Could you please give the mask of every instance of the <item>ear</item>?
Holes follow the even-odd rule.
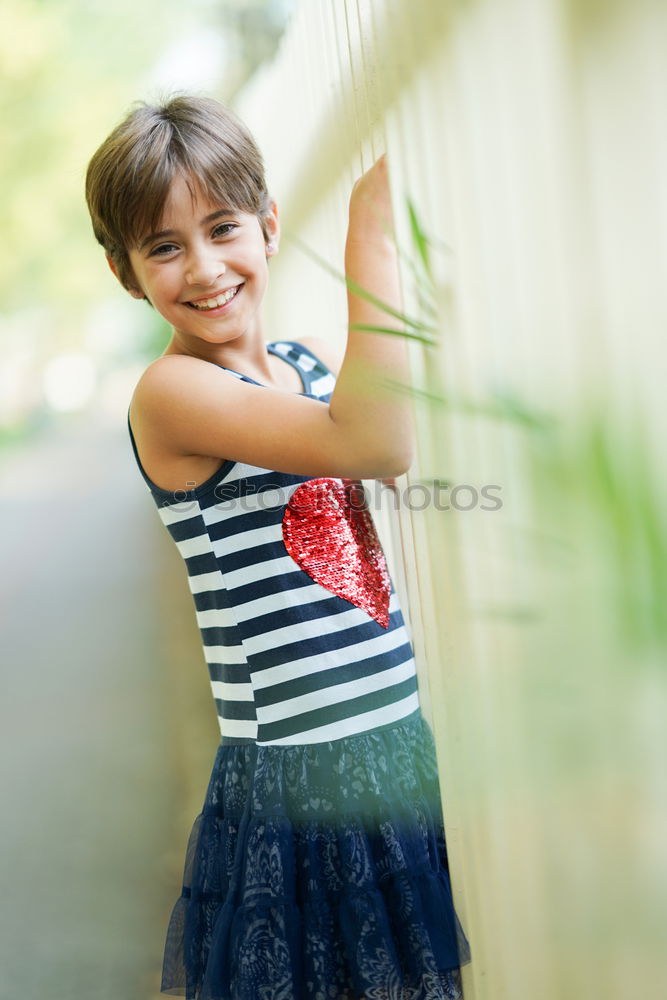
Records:
[[[123,282],[121,278],[116,264],[112,257],[107,254],[106,259],[109,267],[112,272],[121,285],[129,292],[131,296],[137,299],[144,299],[145,295],[140,289],[126,286]]]
[[[264,226],[267,236],[267,243],[270,243],[273,249],[270,256],[276,253],[278,249],[280,236],[280,224],[277,206],[275,200],[271,200],[267,214],[264,217]]]

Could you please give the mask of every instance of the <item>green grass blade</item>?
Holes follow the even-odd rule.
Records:
[[[412,238],[425,271],[429,278],[432,280],[432,275],[430,257],[429,241],[420,224],[414,204],[410,198],[406,195],[406,201],[409,215]]]
[[[342,273],[296,236],[286,236],[286,238],[300,249],[320,266],[338,280],[345,284],[351,292],[378,308],[384,313],[397,319],[407,326],[419,331],[435,332],[435,329],[422,321],[411,317],[384,302]]]
[[[350,325],[349,329],[386,334],[393,334],[404,338],[416,340],[431,346],[437,344],[437,338],[424,336],[419,333],[388,328],[365,324],[354,323]]]
[[[532,431],[552,431],[556,422],[554,417],[548,414],[534,411],[514,397],[497,395],[489,401],[478,401],[426,389],[391,380],[385,380],[387,386],[395,391],[404,393],[419,401],[472,417],[480,417],[493,420],[501,420],[516,424]]]

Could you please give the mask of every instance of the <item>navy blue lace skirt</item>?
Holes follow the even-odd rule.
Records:
[[[460,965],[470,962],[470,948],[453,907],[432,734],[420,714],[398,725],[328,743],[288,747],[220,744],[202,811],[196,819],[188,843],[182,893],[173,910],[166,939],[161,992],[197,1000],[446,1000],[462,997]]]

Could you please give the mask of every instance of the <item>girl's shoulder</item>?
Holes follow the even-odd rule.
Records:
[[[315,355],[337,376],[340,372],[342,366],[345,348],[331,342],[322,338],[308,336],[304,337],[295,338],[294,342],[302,345],[310,350]]]

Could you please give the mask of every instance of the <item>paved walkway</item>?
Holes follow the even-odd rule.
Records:
[[[71,419],[19,452],[0,458],[0,633],[2,693],[0,704],[0,791],[3,816],[0,837],[0,996],[4,1000],[148,1000],[158,996],[162,949],[169,912],[179,891],[187,833],[203,798],[218,737],[213,705],[183,564],[137,471],[124,430]]]

